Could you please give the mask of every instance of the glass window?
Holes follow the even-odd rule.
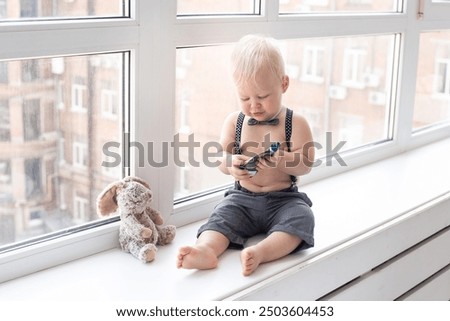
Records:
[[[389,129],[391,109],[390,102],[394,55],[396,39],[395,35],[372,36],[285,40],[278,42],[285,57],[286,70],[290,78],[290,86],[283,98],[284,104],[307,118],[313,131],[314,139],[318,144],[317,157],[325,156],[327,143],[335,146],[342,142],[342,151],[393,138]],[[230,182],[231,178],[218,170],[214,152],[218,144],[222,123],[226,116],[239,108],[233,83],[229,74],[228,66],[231,48],[230,44],[206,47],[184,48],[177,49],[176,129],[181,141],[186,142],[190,139],[199,145],[193,148],[195,154],[189,154],[187,148],[180,149],[180,160],[175,186],[179,187],[175,197],[198,192]],[[190,63],[186,64],[182,58],[189,51]]]
[[[72,82],[72,101],[71,105],[73,111],[87,111],[87,90],[86,81],[83,76],[75,76]]]
[[[0,142],[3,141],[9,141],[10,139],[10,126],[9,105],[9,101],[5,99],[1,99],[3,100],[0,100]]]
[[[41,102],[40,99],[25,99],[23,103],[23,117],[22,115],[24,132],[23,137],[24,141],[33,141],[41,139],[41,111],[40,106]]]
[[[3,83],[7,83],[8,81],[8,70],[7,63],[5,62],[0,61],[0,84]]]
[[[393,108],[390,104],[394,53],[396,38],[395,34],[375,36],[346,37],[288,40],[281,42],[288,74],[290,78],[290,85],[283,99],[284,104],[305,117],[309,121],[317,147],[317,157],[322,157],[326,155],[326,146],[330,143],[332,147],[343,144],[339,151],[343,151],[369,144],[391,139],[390,126],[390,115]],[[310,74],[313,69],[315,77],[304,77]]]
[[[61,19],[107,17],[129,17],[129,0],[66,0],[48,1],[26,0],[0,0],[0,21],[32,20],[41,19]]]
[[[446,121],[450,121],[450,31],[436,31],[434,32],[425,32],[421,34],[420,43],[418,69],[415,98],[413,129],[418,129]]]
[[[7,5],[6,1],[8,0],[0,0],[0,19],[2,19],[6,18],[7,14],[7,6],[5,5]]]
[[[230,57],[232,46],[228,45],[219,46],[213,46],[189,48],[181,48],[177,50],[176,87],[175,135],[180,142],[187,142],[191,141],[198,145],[190,151],[186,147],[175,150],[176,179],[175,194],[176,199],[184,196],[220,186],[231,182],[230,177],[222,174],[218,168],[216,154],[218,150],[221,126],[228,113],[238,109],[233,84],[229,76],[228,63]]]
[[[178,15],[195,15],[218,14],[260,14],[260,6],[259,1],[251,0],[229,0],[225,1],[209,0],[177,0],[177,11]]]
[[[105,159],[102,147],[108,142],[121,142],[125,108],[122,104],[129,99],[123,98],[125,82],[124,67],[128,62],[128,52],[10,61],[2,62],[8,65],[9,74],[8,83],[1,84],[0,117],[0,249],[35,236],[39,236],[98,220],[95,208],[95,198],[105,185],[123,176],[121,164],[105,171],[102,164]],[[60,107],[73,105],[74,101],[80,102],[75,106],[82,106],[86,112],[80,113],[78,109]],[[24,74],[35,74],[32,82],[21,82]],[[73,87],[82,87],[82,95]],[[121,155],[121,149],[117,148],[116,155]],[[24,71],[23,68],[31,68],[32,72]],[[116,103],[110,102],[114,98]]]
[[[388,12],[400,12],[401,5],[402,1],[396,0],[344,0],[340,1],[332,0],[280,0],[280,14],[307,13],[334,13],[355,12],[359,13]]]

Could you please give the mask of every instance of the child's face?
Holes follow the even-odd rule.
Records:
[[[282,94],[288,89],[289,81],[287,75],[280,79],[266,68],[265,68],[256,73],[256,81],[249,81],[237,86],[237,92],[242,112],[246,115],[254,118],[259,121],[268,120],[275,116],[281,108],[281,102]]]

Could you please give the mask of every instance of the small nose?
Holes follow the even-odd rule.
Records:
[[[258,98],[251,98],[250,101],[250,105],[251,109],[257,109],[261,106],[260,101]]]

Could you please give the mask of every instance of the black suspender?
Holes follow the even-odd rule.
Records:
[[[238,117],[236,126],[235,131],[235,140],[233,154],[241,154],[242,152],[240,146],[242,129],[245,116],[241,111]],[[285,126],[285,138],[287,147],[289,152],[291,151],[291,141],[290,141],[292,133],[292,123],[293,111],[287,107],[286,111]],[[291,179],[293,184],[297,181],[296,177],[291,175]]]
[[[236,126],[235,131],[235,140],[233,153],[236,154],[241,154],[242,152],[240,148],[241,135],[243,123],[245,116],[241,111],[238,117]]]
[[[291,150],[291,141],[290,141],[292,133],[292,118],[293,112],[291,109],[287,108],[286,112],[285,125],[285,135],[286,143],[289,153]]]

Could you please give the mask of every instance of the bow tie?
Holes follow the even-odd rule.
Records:
[[[272,125],[274,126],[278,124],[279,123],[279,119],[278,118],[274,118],[266,121],[259,121],[253,118],[250,118],[248,121],[248,125],[252,126],[255,125]]]

